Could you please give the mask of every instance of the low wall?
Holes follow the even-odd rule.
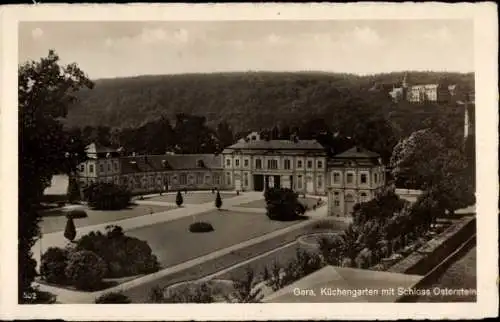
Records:
[[[417,275],[426,275],[466,241],[476,234],[476,221],[475,217],[465,217],[449,227],[443,232],[411,254],[407,257],[391,267],[386,271],[390,272]]]
[[[476,245],[476,235],[474,235],[468,239],[456,250],[439,264],[435,267],[418,282],[411,288],[418,289],[426,289],[440,277],[449,267],[453,263],[457,260],[464,254]],[[406,303],[411,302],[415,302],[419,295],[406,295],[398,298],[396,302]]]

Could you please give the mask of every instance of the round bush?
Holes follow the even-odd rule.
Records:
[[[42,255],[41,262],[40,273],[44,280],[50,283],[65,284],[66,282],[65,270],[67,266],[68,258],[68,252],[64,249],[59,248],[55,247],[51,247]]]
[[[99,257],[96,253],[89,251],[83,250],[72,253],[69,259],[68,264],[65,270],[65,274],[68,281],[69,282],[78,289],[85,290],[94,290],[100,286],[107,270],[107,266],[103,259]]]
[[[209,223],[205,222],[198,222],[191,224],[188,231],[197,233],[200,232],[209,232],[214,231],[214,230],[213,226]]]
[[[115,292],[111,292],[102,295],[95,300],[96,305],[97,304],[126,304],[131,303],[131,300],[125,295],[121,293]]]
[[[76,246],[78,250],[86,250],[94,252],[107,263],[107,273],[106,277],[120,277],[152,273],[158,270],[160,266],[156,257],[147,243],[134,237],[125,236],[120,227],[114,226],[110,226],[106,234],[92,232],[84,236],[79,239]]]

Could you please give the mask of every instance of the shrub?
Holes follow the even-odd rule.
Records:
[[[218,191],[216,196],[215,203],[216,208],[220,210],[220,209],[222,205],[222,200],[219,192]]]
[[[340,264],[342,257],[343,243],[341,237],[336,236],[332,238],[323,237],[319,241],[319,248],[321,256],[324,262],[328,264],[337,266]]]
[[[305,207],[298,200],[298,196],[293,190],[286,188],[268,188],[264,193],[266,202],[267,216],[272,220],[295,220],[305,213]]]
[[[214,231],[214,230],[213,226],[209,223],[205,222],[196,222],[192,224],[191,224],[188,231],[197,233],[202,232],[209,232]]]
[[[124,187],[116,185],[112,183],[94,183],[86,188],[84,193],[85,197],[88,201],[89,205],[93,208],[103,210],[117,210],[126,208],[130,204],[131,195],[129,191]]]
[[[233,285],[234,287],[234,292],[228,296],[226,296],[226,300],[230,302],[243,303],[260,303],[263,296],[260,289],[256,288],[255,287],[257,283],[255,277],[253,270],[247,268],[245,277],[242,279],[234,279],[235,281]]]
[[[76,250],[85,250],[94,252],[104,260],[107,265],[107,277],[120,277],[151,273],[157,271],[160,267],[156,257],[147,243],[134,237],[125,236],[121,227],[117,226],[108,226],[106,234],[99,232],[92,232],[80,238],[77,242]]]
[[[126,304],[131,303],[131,300],[125,295],[121,293],[117,292],[111,292],[102,295],[95,300],[96,305],[97,304]]]
[[[59,248],[55,247],[51,247],[42,255],[41,260],[40,274],[44,280],[50,283],[63,284],[67,282],[65,274],[65,270],[67,266],[68,258],[68,252],[64,249]]]
[[[84,250],[72,253],[68,260],[68,264],[65,270],[66,277],[70,283],[78,289],[85,290],[93,290],[97,288],[101,285],[103,279],[106,274],[106,262],[94,252]]]
[[[176,197],[176,203],[179,208],[183,203],[183,199],[182,195],[180,191],[178,191]]]
[[[75,239],[76,235],[76,229],[72,218],[70,216],[67,220],[67,221],[64,233],[64,237],[70,241],[71,242]]]

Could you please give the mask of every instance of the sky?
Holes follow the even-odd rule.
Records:
[[[60,57],[63,64],[75,62],[91,79],[160,74],[204,73],[242,71],[317,71],[362,74],[361,75],[408,70],[467,72],[474,72],[473,20],[380,20],[244,21],[98,22],[23,22],[19,24],[19,64],[29,60],[37,60],[46,55],[53,48]]]

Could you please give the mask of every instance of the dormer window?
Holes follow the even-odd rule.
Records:
[[[200,168],[205,168],[205,165],[203,160],[197,160],[197,167]]]

